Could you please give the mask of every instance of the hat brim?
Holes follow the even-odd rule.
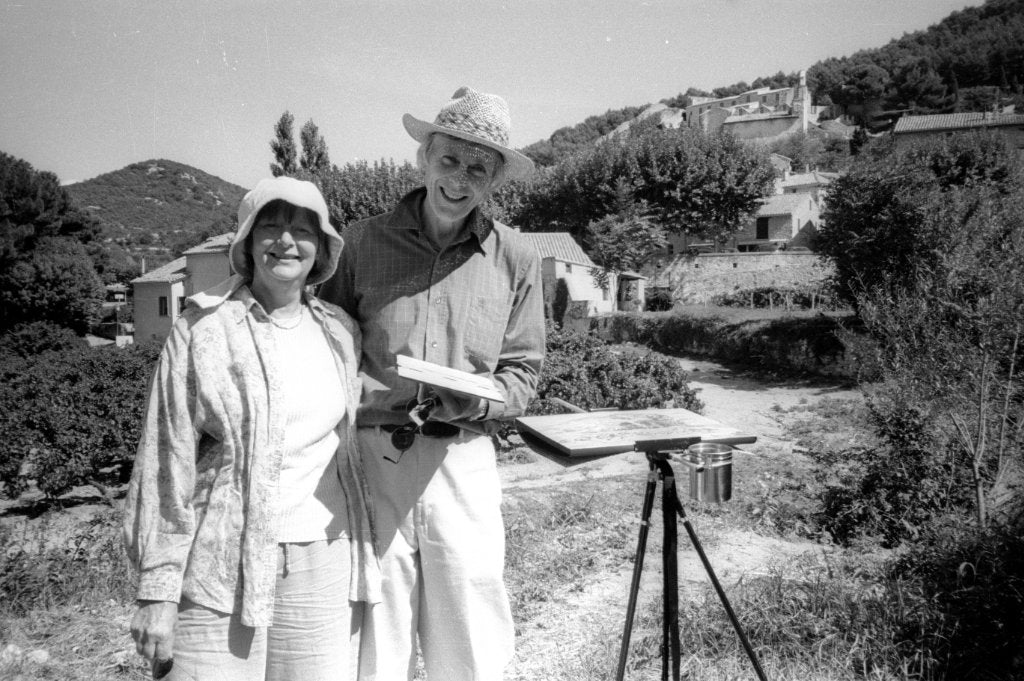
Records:
[[[416,118],[409,114],[404,114],[402,121],[405,128],[412,138],[421,143],[425,142],[431,134],[438,133],[457,138],[492,149],[501,154],[504,160],[506,177],[513,179],[520,179],[526,177],[534,171],[534,162],[524,155],[512,149],[502,146],[484,138],[468,133],[436,125]]]

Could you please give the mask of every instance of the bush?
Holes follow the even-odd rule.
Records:
[[[6,353],[22,359],[28,359],[49,351],[61,351],[87,347],[85,341],[69,329],[47,321],[37,321],[22,324],[15,327],[0,337],[0,358]]]
[[[727,307],[771,308],[837,310],[841,307],[831,290],[814,290],[791,288],[767,287],[739,290],[731,293],[723,294],[714,297],[712,304]]]
[[[859,367],[847,365],[843,343],[838,339],[843,325],[835,318],[822,315],[771,319],[760,318],[732,321],[714,313],[706,316],[684,313],[617,314],[611,320],[611,336],[618,341],[631,340],[663,353],[708,355],[722,361],[751,365],[764,370],[856,375]]]
[[[674,305],[674,300],[671,291],[665,288],[650,289],[646,294],[645,309],[648,311],[667,311],[672,309]]]
[[[970,507],[970,485],[964,468],[957,463],[945,437],[937,427],[936,419],[918,406],[881,399],[868,403],[870,418],[882,445],[843,450],[837,453],[817,453],[825,486],[822,496],[821,525],[836,541],[846,545],[862,537],[878,538],[885,547],[893,547],[909,540],[917,540],[939,517],[960,513]]]
[[[932,616],[929,627],[905,632],[906,637],[930,648],[934,659],[939,661],[935,666],[935,678],[1010,680],[1024,678],[1024,650],[1021,646],[1021,633],[1024,629],[1024,537],[1017,533],[998,530],[979,532],[974,528],[935,531],[889,568],[890,578],[915,584],[927,596]],[[927,638],[925,642],[919,641],[922,634]]]
[[[613,352],[606,343],[594,335],[549,327],[547,337],[547,354],[536,397],[527,412],[531,414],[561,413],[565,409],[549,401],[554,396],[585,409],[612,407],[623,410],[672,407],[685,408],[698,412],[704,407],[686,382],[686,373],[674,359],[655,352],[647,354],[626,354]]]
[[[49,498],[59,497],[76,485],[93,484],[102,490],[106,482],[127,480],[138,439],[146,398],[146,387],[159,351],[157,344],[141,344],[122,348],[89,348],[48,352],[16,362],[8,362],[2,370],[4,380],[0,388],[0,428],[6,435],[0,454],[0,479],[8,496],[18,496],[32,479]]]

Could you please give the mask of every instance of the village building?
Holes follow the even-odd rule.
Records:
[[[185,301],[191,295],[211,287],[231,275],[227,253],[234,233],[227,233],[209,239],[187,251],[180,257],[137,278],[132,280],[134,305],[134,336],[136,342],[166,339],[174,322],[184,309]]]
[[[988,112],[961,112],[961,113],[903,116],[898,119],[893,129],[892,134],[897,145],[938,137],[944,137],[959,133],[972,132],[987,130],[999,133],[1005,136],[1014,148],[1024,151],[1024,114]]]
[[[634,272],[608,273],[606,289],[599,286],[593,274],[599,269],[569,232],[531,232],[523,234],[534,246],[541,258],[546,314],[559,322],[564,322],[566,318],[583,319],[618,310],[642,310],[645,302],[645,277]]]

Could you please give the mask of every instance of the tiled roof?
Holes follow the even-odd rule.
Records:
[[[595,266],[593,262],[571,235],[567,232],[524,232],[523,235],[533,243],[541,258],[553,257],[557,260],[591,266]]]
[[[925,115],[917,116],[902,116],[897,122],[893,130],[893,134],[934,131],[968,129],[994,126],[1017,125],[1024,125],[1024,114],[1010,114],[979,112],[963,112],[961,113]]]
[[[184,252],[186,255],[212,253],[226,253],[235,235],[234,231],[227,233],[212,237],[200,244]]]
[[[171,283],[183,280],[187,276],[186,267],[186,258],[182,256],[164,265],[142,275],[132,280],[131,284],[154,282],[164,282]]]
[[[797,211],[802,205],[810,200],[807,194],[794,193],[796,194],[776,194],[765,198],[763,203],[757,212],[755,216],[763,217],[783,215],[790,215]]]
[[[782,182],[783,187],[801,186],[810,185],[824,185],[829,183],[838,177],[838,173],[818,171],[813,171],[808,173],[795,173],[790,175],[787,179]]]

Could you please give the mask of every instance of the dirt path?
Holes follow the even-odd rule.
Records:
[[[513,675],[515,681],[533,681],[568,678],[568,674],[587,668],[586,655],[594,650],[594,641],[603,641],[606,661],[617,650],[631,575],[631,564],[617,571],[594,575],[583,590],[558,594],[539,616],[520,626]],[[778,412],[827,397],[856,398],[860,393],[839,386],[808,382],[772,383],[704,360],[680,359],[681,364],[692,374],[691,386],[700,389],[699,397],[705,404],[704,414],[723,423],[757,435],[758,442],[743,447],[745,456],[792,456],[793,444],[785,439]],[[713,544],[705,548],[716,573],[726,590],[744,575],[764,574],[770,566],[802,555],[812,559],[824,550],[815,543],[760,536],[750,531],[726,530],[717,533]],[[501,468],[505,492],[515,495],[515,490],[568,484],[575,480],[635,474],[639,480],[646,475],[647,463],[641,454],[628,453],[568,468],[541,457],[532,463]],[[699,592],[708,577],[680,528],[679,568],[682,594]],[[641,594],[656,594],[661,590],[660,560],[650,554],[644,568]]]

